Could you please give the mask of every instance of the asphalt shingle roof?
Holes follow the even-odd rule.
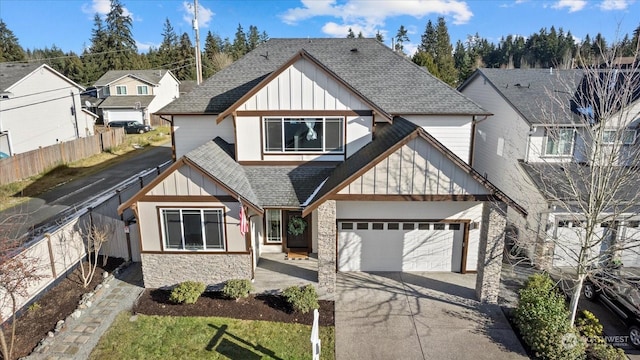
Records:
[[[125,76],[132,75],[140,79],[152,84],[156,85],[169,70],[109,70],[95,82],[94,86],[106,86],[115,81]]]
[[[264,207],[294,207],[298,208],[312,195],[315,190],[329,175],[335,166],[320,166],[245,166],[244,169],[254,191],[260,200],[260,204]]]
[[[571,113],[570,102],[581,82],[583,75],[583,70],[516,69],[490,69],[484,68],[477,70],[492,83],[495,87],[525,118],[530,124],[544,124],[550,122],[549,114],[563,112],[567,115]],[[553,119],[554,123],[569,124],[574,121],[573,116],[569,117],[557,117]],[[560,103],[567,105],[561,109]]]
[[[14,84],[27,75],[35,70],[43,64],[37,63],[0,63],[0,91],[4,91],[11,87]]]
[[[108,108],[134,108],[138,102],[140,103],[139,108],[146,108],[151,102],[155,97],[154,95],[144,95],[136,96],[132,95],[128,96],[110,96],[105,99],[98,107],[103,109]]]
[[[262,44],[228,67],[218,72],[197,88],[169,104],[158,112],[162,114],[178,114],[182,113],[197,114],[203,113],[218,114],[223,112],[270,74],[284,65],[298,53],[303,50],[337,76],[351,86],[366,99],[390,114],[489,114],[486,110],[433,76],[424,68],[417,66],[406,58],[396,53],[375,39],[272,39]]]

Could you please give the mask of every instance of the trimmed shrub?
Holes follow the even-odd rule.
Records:
[[[586,353],[588,359],[599,360],[622,360],[627,358],[622,349],[616,348],[604,341],[603,334],[603,327],[593,313],[584,310],[578,314],[578,318],[576,320],[576,327],[580,333],[585,339],[587,343]]]
[[[242,297],[247,297],[250,292],[253,288],[250,280],[246,279],[231,279],[226,281],[222,291],[223,291],[224,295],[228,297],[236,300]]]
[[[310,284],[302,287],[296,286],[292,286],[287,288],[283,290],[282,294],[289,304],[291,304],[294,310],[306,313],[314,309],[319,308],[318,300],[318,296],[315,287]]]
[[[585,355],[585,348],[584,341],[569,322],[569,315],[564,296],[557,291],[553,282],[547,274],[533,274],[527,281],[524,288],[520,290],[520,297],[518,305],[515,311],[515,323],[524,341],[540,359],[583,359]]]
[[[200,282],[190,281],[185,281],[176,286],[171,292],[169,300],[174,303],[179,304],[194,304],[202,294],[206,288],[204,284]]]

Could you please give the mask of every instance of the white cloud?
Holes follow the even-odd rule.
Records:
[[[325,16],[341,19],[341,24],[334,22],[328,22],[322,27],[325,34],[342,37],[346,35],[346,29],[351,27],[356,34],[361,30],[364,36],[370,37],[374,36],[377,30],[383,27],[387,18],[403,16],[409,16],[420,18],[432,14],[453,17],[453,24],[463,24],[468,22],[473,15],[466,2],[458,0],[433,0],[429,1],[419,0],[409,0],[381,1],[373,3],[365,0],[347,0],[340,4],[335,0],[301,0],[303,6],[290,9],[280,16],[285,23],[293,25],[314,17]]]
[[[554,5],[553,3],[552,8],[557,9],[561,9],[568,8],[568,9],[570,13],[579,11],[583,9],[587,4],[587,0],[558,0]]]
[[[204,28],[208,27],[210,21],[215,14],[211,9],[206,8],[200,4],[198,6],[198,22],[199,28]],[[194,10],[193,5],[189,2],[183,0],[182,7],[182,11],[184,12],[183,16],[183,20],[189,24],[191,24],[194,17]]]
[[[146,52],[151,48],[159,49],[160,44],[149,42],[144,43],[136,40],[136,45],[139,52]]]
[[[109,13],[111,6],[111,0],[92,0],[91,3],[84,3],[81,8],[83,12],[92,16],[96,13],[100,15],[105,15]],[[123,7],[123,16],[128,16],[134,19],[134,14],[125,7]]]
[[[632,0],[603,0],[599,6],[601,10],[624,10],[631,5],[634,1]]]

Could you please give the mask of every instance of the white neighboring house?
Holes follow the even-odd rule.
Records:
[[[151,115],[180,96],[179,86],[180,82],[171,71],[165,70],[110,70],[98,79],[94,85],[97,89],[97,97],[103,99],[99,106],[106,126],[110,121],[135,121],[145,124],[150,124]]]
[[[46,64],[8,63],[1,63],[0,68],[0,152],[10,155],[27,152],[35,149],[92,135],[94,131],[94,126],[97,115],[82,109],[80,95],[85,89]]]
[[[529,216],[525,219],[509,209],[509,220],[513,236],[528,237],[535,240],[535,246],[526,249],[535,262],[542,267],[565,267],[575,265],[581,222],[579,215],[560,206],[548,196],[550,178],[563,173],[563,165],[570,164],[588,169],[588,154],[591,144],[585,144],[592,136],[584,136],[585,132],[590,131],[571,102],[587,80],[584,70],[514,69],[478,69],[458,90],[495,115],[474,124],[474,133],[472,166],[516,201],[527,209]],[[622,236],[635,239],[640,235],[640,217],[638,213],[627,213],[628,220],[621,223],[612,224],[603,220],[598,227],[598,237],[602,236],[604,249],[609,241],[614,241]],[[640,127],[640,102],[636,96],[626,111],[631,114],[626,121],[625,142],[619,151],[634,151],[639,145],[637,132]],[[635,249],[625,249],[620,255],[625,266],[640,267],[640,257]],[[544,241],[551,238],[560,239],[554,245]],[[566,182],[567,176],[554,177]],[[558,131],[560,136],[549,136]],[[581,176],[588,172],[581,170]]]

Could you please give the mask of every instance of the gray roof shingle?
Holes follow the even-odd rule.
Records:
[[[0,91],[5,91],[21,79],[42,65],[38,63],[0,63]]]
[[[133,95],[127,96],[110,96],[103,100],[98,107],[103,109],[108,108],[132,108],[136,107],[136,103],[139,103],[139,108],[146,108],[151,102],[155,97],[154,95],[143,95],[137,96]]]
[[[329,175],[335,166],[245,166],[245,172],[256,194],[260,200],[260,204],[264,207],[293,207],[298,208],[312,195],[315,190]]]
[[[162,78],[169,70],[109,70],[95,82],[94,86],[106,86],[115,81],[125,76],[132,75],[138,78],[151,84],[157,85]]]
[[[272,39],[262,44],[228,67],[218,72],[197,88],[169,104],[157,112],[162,114],[199,113],[218,114],[223,112],[270,74],[283,66],[298,53],[303,50],[337,76],[351,86],[366,99],[390,114],[489,114],[486,110],[433,76],[424,68],[418,66],[404,57],[399,55],[375,39],[333,39]]]

